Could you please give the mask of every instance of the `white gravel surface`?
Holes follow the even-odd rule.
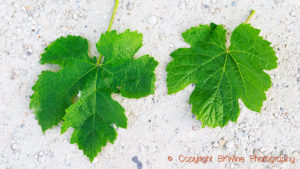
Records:
[[[95,45],[100,36],[107,28],[114,4],[114,0],[0,0],[0,117],[0,169],[121,169],[189,169],[196,168],[215,169],[219,168],[268,169],[300,169],[300,116],[299,112],[300,106],[299,94],[300,86],[300,17],[300,0],[157,0],[121,0],[112,29],[123,31],[128,28],[144,33],[144,45],[137,55],[150,54],[160,63],[156,70],[157,80],[155,94],[138,100],[123,98],[117,95],[113,95],[126,110],[126,114],[128,118],[128,129],[119,129],[116,144],[106,146],[92,164],[75,145],[69,143],[71,128],[66,134],[60,135],[60,126],[54,127],[43,134],[29,107],[31,88],[41,71],[52,66],[43,66],[39,64],[40,55],[45,47],[56,38],[70,34],[83,36],[88,39],[90,43],[91,55],[98,56]],[[240,101],[241,111],[238,123],[231,123],[223,128],[201,128],[201,122],[196,120],[191,113],[191,106],[187,103],[194,86],[190,86],[175,95],[167,95],[166,82],[166,64],[172,59],[169,55],[174,49],[189,46],[182,40],[181,33],[190,27],[212,22],[225,25],[226,29],[231,32],[238,24],[245,21],[251,9],[255,9],[256,13],[249,23],[262,30],[261,35],[271,42],[277,53],[279,64],[278,68],[269,72],[273,82],[272,86],[267,93],[267,98],[260,113],[249,111]],[[248,158],[253,154],[260,156],[284,156],[295,157],[295,163],[284,163],[250,162]],[[213,156],[213,162],[203,164],[183,163],[178,160],[179,155],[192,156]],[[217,162],[218,155],[235,155],[245,157],[245,162],[230,163],[226,162]],[[169,155],[173,157],[173,162],[168,160]]]

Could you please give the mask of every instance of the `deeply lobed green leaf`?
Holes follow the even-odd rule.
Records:
[[[88,44],[87,40],[79,36],[72,36],[62,37],[50,44],[42,55],[41,61],[42,65],[47,63],[60,65],[60,69],[58,72],[46,71],[42,72],[33,88],[34,92],[31,98],[30,108],[35,110],[36,118],[41,126],[43,132],[55,125],[64,120],[62,127],[62,134],[70,127],[75,128],[71,139],[71,143],[77,143],[78,147],[88,156],[91,162],[101,149],[104,146],[109,142],[113,143],[117,135],[115,127],[127,128],[127,119],[122,106],[111,98],[111,93],[121,93],[122,96],[130,98],[140,98],[154,93],[155,85],[154,87],[155,78],[154,71],[158,63],[151,57],[147,55],[141,57],[137,59],[133,58],[134,54],[142,47],[142,34],[127,30],[119,34],[115,31],[107,32],[101,35],[100,39],[97,45],[98,52],[104,56],[104,60],[102,64],[97,64],[96,58],[90,58],[88,55]],[[73,96],[77,95],[80,92],[79,100],[73,104],[71,101]]]
[[[212,23],[209,25],[201,25],[198,27],[193,27],[182,34],[185,41],[192,46],[189,48],[180,48],[171,53],[172,60],[167,67],[167,85],[169,94],[175,93],[183,89],[190,84],[195,84],[196,86],[190,97],[189,103],[192,104],[192,112],[196,115],[197,119],[201,120],[203,126],[215,127],[219,126],[223,127],[230,121],[236,122],[240,111],[237,99],[241,98],[245,105],[250,109],[254,111],[259,112],[262,106],[262,102],[266,99],[265,93],[271,86],[270,76],[263,71],[277,68],[277,60],[274,50],[270,47],[270,43],[259,36],[259,30],[254,28],[248,24],[240,24],[233,32],[230,41],[230,46],[226,49],[226,31],[223,26]]]

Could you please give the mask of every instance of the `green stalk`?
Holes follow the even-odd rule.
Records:
[[[252,18],[255,13],[255,10],[251,10],[251,12],[246,21],[244,22],[247,24],[251,18]]]
[[[108,25],[108,30],[106,31],[110,31],[111,29],[112,24],[114,19],[115,14],[117,10],[119,2],[119,0],[116,0],[115,6],[113,11],[109,26]]]
[[[111,28],[114,18],[115,15],[118,7],[119,1],[120,0],[116,0],[115,5],[111,18],[107,31],[109,32],[111,29]],[[97,61],[97,63],[99,66],[102,59],[103,55],[100,54],[100,55]]]
[[[103,55],[100,54],[98,60],[97,61],[97,65],[100,65],[100,63],[102,59]]]

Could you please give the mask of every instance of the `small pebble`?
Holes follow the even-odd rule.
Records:
[[[286,149],[285,151],[284,149],[280,151],[280,156],[284,156],[287,155]]]
[[[181,9],[185,9],[186,7],[186,3],[183,1],[182,1],[178,3],[178,8]]]
[[[289,87],[289,85],[285,83],[284,84],[283,82],[282,87],[287,88]]]
[[[43,163],[46,159],[44,153],[43,152],[39,152],[38,155],[37,159],[39,163]]]
[[[150,16],[147,20],[149,24],[154,25],[158,24],[157,23],[157,20],[156,16]]]
[[[263,146],[262,142],[258,140],[258,141],[255,142],[253,146],[255,149],[259,149],[263,147]]]
[[[236,2],[234,0],[231,4],[232,7],[235,7],[236,6]]]
[[[263,153],[259,150],[258,151],[257,149],[253,151],[253,154],[257,157],[263,157]]]
[[[218,144],[214,141],[212,141],[211,144],[213,147],[218,147]]]
[[[222,147],[227,143],[227,142],[228,141],[223,138],[221,138],[218,142],[221,148]]]
[[[139,157],[136,156],[132,157],[132,161],[137,164],[137,169],[142,169],[143,165],[142,167],[142,162],[138,160],[138,158]]]
[[[54,158],[54,153],[53,152],[49,152],[49,155],[47,155],[51,158]]]
[[[11,148],[14,152],[17,148],[17,145],[14,143],[11,144]]]
[[[98,162],[98,158],[94,158],[93,162],[91,163],[97,163]]]
[[[129,3],[126,4],[126,8],[128,11],[132,11],[134,8],[134,3],[127,2]]]
[[[247,138],[248,136],[244,131],[238,130],[236,134],[236,136],[238,139]]]
[[[26,8],[26,11],[31,11],[32,9],[32,7],[28,5],[29,6],[24,7]]]
[[[225,145],[228,150],[233,151],[235,150],[235,144],[231,141],[229,142],[227,142],[226,145]]]
[[[26,53],[27,57],[28,56],[32,55],[32,52],[28,51]]]
[[[78,19],[78,15],[74,14],[73,17],[73,19],[77,20]]]
[[[193,125],[192,128],[193,131],[195,131],[200,129],[197,125]]]
[[[290,11],[289,15],[292,17],[295,17],[296,15],[295,11]]]
[[[211,14],[215,13],[215,8],[214,7],[210,7],[209,10],[209,11]]]

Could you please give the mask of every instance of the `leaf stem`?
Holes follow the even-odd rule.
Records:
[[[115,15],[118,7],[119,1],[120,0],[116,0],[115,5],[111,18],[107,31],[109,32],[111,29],[111,28],[114,18]],[[103,55],[100,54],[100,55],[97,61],[97,65],[98,65],[102,64],[100,63],[102,59]]]
[[[112,24],[114,19],[115,14],[117,10],[119,2],[119,0],[116,0],[115,5],[111,18],[110,23],[108,27],[108,30],[106,31],[110,31],[111,29]]]
[[[103,55],[100,54],[98,60],[97,61],[97,65],[100,65],[100,63],[102,59]]]
[[[244,22],[247,24],[251,18],[252,18],[255,13],[255,10],[251,10],[251,12],[246,21]]]

